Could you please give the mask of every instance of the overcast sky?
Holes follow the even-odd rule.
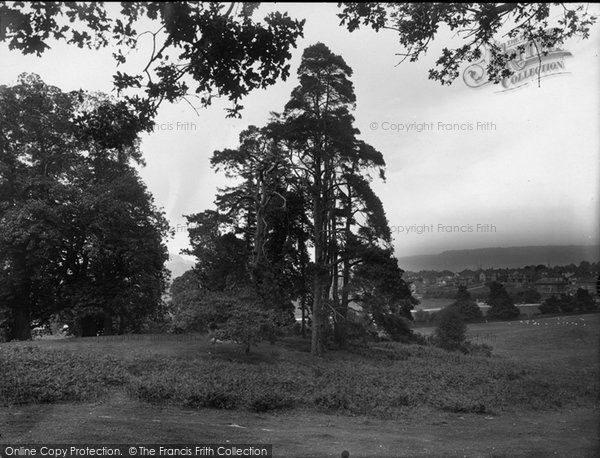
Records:
[[[336,4],[285,4],[261,6],[259,15],[273,9],[288,11],[291,17],[306,19],[305,33],[292,57],[292,77],[266,90],[254,92],[243,101],[245,109],[241,120],[226,119],[224,108],[229,104],[219,102],[197,114],[184,102],[161,107],[154,133],[143,136],[142,148],[147,165],[140,173],[173,227],[179,229],[167,245],[174,254],[188,245],[183,215],[212,208],[216,189],[226,182],[208,166],[213,150],[236,146],[239,132],[250,124],[264,125],[271,111],[281,111],[297,81],[295,73],[304,47],[320,41],[342,56],[354,71],[353,80],[357,97],[356,122],[364,140],[382,152],[387,164],[387,181],[374,186],[382,200],[393,232],[397,256],[434,253],[452,249],[526,245],[593,244],[599,240],[600,110],[600,29],[597,23],[589,40],[573,40],[564,47],[574,55],[565,59],[566,74],[542,80],[539,89],[536,84],[502,93],[496,85],[472,89],[459,79],[449,88],[427,79],[427,71],[446,42],[443,37],[431,47],[429,54],[419,62],[399,64],[395,53],[401,51],[394,32],[357,31],[351,34],[338,25]],[[110,92],[115,64],[110,49],[91,51],[56,44],[40,58],[9,51],[4,43],[0,47],[0,84],[14,84],[20,72],[37,72],[45,82],[67,90],[80,89]],[[433,123],[434,130],[402,132],[392,130],[392,124]],[[132,55],[128,70],[141,70],[149,48],[143,46],[140,52]],[[440,130],[440,124],[473,124],[474,131]],[[449,231],[449,226],[473,227],[473,232]],[[477,122],[491,125],[491,130],[476,130]],[[488,232],[477,232],[477,225],[491,225]]]

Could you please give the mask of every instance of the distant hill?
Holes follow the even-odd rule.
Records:
[[[181,256],[174,254],[170,254],[169,259],[166,263],[166,267],[171,271],[171,280],[172,280],[180,276],[185,272],[193,267],[195,263],[193,261],[186,259]]]
[[[519,268],[524,266],[541,264],[550,266],[574,264],[578,265],[581,261],[596,262],[600,261],[600,245],[570,245],[566,246],[533,246],[488,248],[464,250],[452,250],[433,255],[418,255],[399,258],[399,264],[402,269],[411,271],[430,270],[448,270],[457,272],[467,269],[476,270],[480,265],[484,268]]]

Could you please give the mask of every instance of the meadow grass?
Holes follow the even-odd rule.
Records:
[[[567,326],[555,320],[552,325],[534,325],[516,322],[480,324],[469,327],[470,335],[488,336],[496,350],[492,357],[450,353],[436,347],[393,343],[379,343],[343,351],[329,351],[324,358],[315,360],[307,352],[308,342],[299,338],[284,339],[274,345],[262,344],[248,357],[234,344],[213,345],[202,335],[177,335],[113,337],[37,341],[0,344],[0,405],[83,401],[101,399],[117,389],[134,399],[156,404],[192,408],[240,409],[257,412],[297,408],[354,415],[361,414],[391,419],[412,409],[429,409],[448,412],[489,414],[503,411],[556,409],[567,406],[589,405],[598,401],[599,375],[597,364],[599,315],[585,315],[586,327]]]

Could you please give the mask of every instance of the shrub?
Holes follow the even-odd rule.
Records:
[[[491,282],[488,286],[490,291],[487,302],[490,306],[487,315],[488,317],[497,319],[506,320],[517,318],[520,314],[520,310],[514,304],[503,285],[497,282]]]
[[[561,294],[560,298],[559,299],[561,312],[566,313],[570,313],[574,311],[576,307],[576,305],[575,298],[566,294]]]
[[[179,293],[173,301],[172,308],[173,317],[172,332],[213,332],[215,337],[224,340],[231,340],[243,346],[248,354],[251,346],[267,338],[274,340],[276,324],[285,325],[289,323],[272,310],[266,308],[263,301],[252,287],[238,287],[223,291],[193,290]]]
[[[326,391],[318,394],[314,396],[313,401],[314,405],[320,408],[328,409],[333,410],[344,409],[348,409],[350,405],[348,398],[344,392],[339,391],[334,388],[331,388]]]
[[[418,345],[429,345],[428,338],[422,334],[415,332],[414,331],[411,337],[411,342]]]
[[[538,303],[541,299],[541,294],[534,289],[528,289],[517,292],[516,299],[519,303],[524,303],[529,304]]]
[[[459,285],[454,304],[450,306],[457,310],[463,317],[465,321],[478,321],[482,319],[483,315],[479,307],[473,298],[472,298],[470,293],[464,285]]]
[[[158,384],[147,383],[147,384],[136,383],[130,388],[130,392],[137,398],[146,402],[154,404],[160,404],[169,401],[173,396],[173,389],[169,386]]]
[[[434,334],[434,339],[436,344],[441,347],[448,350],[455,350],[460,348],[465,341],[466,331],[466,326],[462,315],[453,307],[447,307],[438,313],[437,324]]]
[[[238,404],[237,397],[232,393],[219,389],[213,389],[211,390],[205,390],[198,392],[194,392],[187,397],[184,403],[185,406],[195,408],[210,408],[230,410],[236,408]]]
[[[348,341],[360,342],[364,343],[375,340],[377,335],[377,331],[366,314],[349,309],[347,315],[346,324],[346,334]]]
[[[584,312],[588,312],[595,311],[597,308],[592,296],[590,294],[588,290],[582,288],[578,288],[575,297],[576,307],[579,311]]]
[[[165,333],[172,329],[172,320],[169,314],[168,306],[163,300],[161,302],[155,311],[147,317],[143,318],[139,329],[141,333],[156,334]]]
[[[172,298],[170,306],[170,311],[172,315],[171,328],[171,332],[177,333],[184,332],[206,332],[208,328],[208,324],[210,320],[209,314],[208,303],[204,300],[207,292],[199,290],[182,291]]]
[[[492,356],[492,347],[486,344],[480,344],[474,343],[470,341],[465,341],[462,345],[460,349],[463,353],[475,356],[479,356],[490,357]]]
[[[481,310],[474,300],[462,300],[455,303],[449,306],[453,308],[462,315],[464,320],[468,322],[480,321],[483,317]]]
[[[274,392],[270,392],[259,395],[250,400],[249,407],[252,411],[259,412],[264,412],[293,407],[294,405],[294,401],[292,397],[285,394]]]
[[[241,288],[236,290],[225,293],[221,293],[229,304],[228,317],[224,322],[217,325],[216,336],[222,339],[228,339],[240,344],[244,347],[246,354],[248,354],[252,345],[255,345],[261,341],[268,338],[272,340],[274,338],[275,314],[273,311],[266,309],[260,297],[250,288]]]
[[[398,314],[387,314],[376,317],[377,324],[382,328],[392,341],[401,342],[409,342],[413,332],[410,327],[409,322],[405,317]]]
[[[538,308],[542,314],[552,314],[561,312],[560,305],[560,301],[554,294],[552,296],[546,299]]]

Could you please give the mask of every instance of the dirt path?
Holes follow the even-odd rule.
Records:
[[[600,456],[598,429],[598,412],[593,409],[580,409],[563,412],[538,412],[527,414],[507,414],[496,416],[428,413],[420,415],[413,413],[400,421],[394,421],[297,411],[272,414],[254,414],[248,412],[163,408],[129,400],[124,394],[116,394],[110,399],[101,403],[45,405],[4,408],[0,411],[0,438],[3,443],[64,442],[115,443],[254,443],[273,443],[275,456],[339,456],[343,449],[351,451],[351,457],[366,456],[412,456],[435,455],[472,456],[545,456],[593,457]]]

